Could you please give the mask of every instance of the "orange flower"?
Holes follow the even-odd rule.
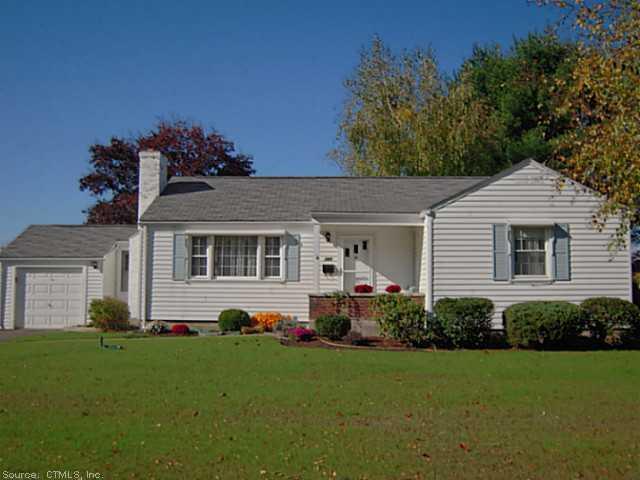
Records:
[[[254,314],[252,318],[252,324],[257,325],[263,326],[266,331],[271,331],[276,324],[280,321],[290,317],[285,316],[278,312],[259,312]]]

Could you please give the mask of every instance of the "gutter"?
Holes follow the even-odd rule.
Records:
[[[433,229],[435,214],[432,210],[426,210],[425,213],[424,220],[426,232],[426,251],[427,249],[426,270],[427,273],[425,299],[426,309],[429,313],[433,311],[433,297],[434,281],[433,268],[434,264],[433,255]]]

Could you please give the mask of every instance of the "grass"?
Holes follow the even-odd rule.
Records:
[[[640,351],[580,352],[469,351],[447,352],[392,352],[346,351],[283,347],[269,337],[192,338],[124,338],[113,334],[107,341],[125,346],[122,351],[98,350],[96,334],[54,333],[0,342],[0,470],[45,472],[64,469],[99,472],[106,478],[337,478],[341,479],[412,478],[638,478],[640,471]]]

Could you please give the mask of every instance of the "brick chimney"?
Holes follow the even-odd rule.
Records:
[[[139,152],[140,167],[139,168],[139,191],[138,214],[138,222],[150,205],[160,194],[166,186],[168,177],[167,172],[167,159],[160,152],[152,150],[148,150]]]

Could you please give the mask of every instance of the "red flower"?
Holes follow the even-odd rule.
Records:
[[[171,327],[171,332],[176,335],[188,335],[190,332],[189,327],[185,324],[176,324]]]
[[[398,293],[402,290],[400,285],[394,284],[390,284],[392,285],[387,286],[385,290],[388,293]]]
[[[354,287],[354,292],[362,294],[371,293],[373,292],[373,288],[371,285],[365,284],[359,284]]]

